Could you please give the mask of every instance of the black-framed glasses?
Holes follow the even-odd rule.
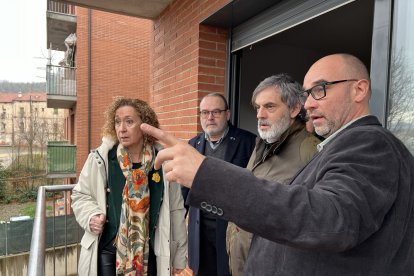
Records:
[[[216,109],[211,111],[205,110],[201,110],[200,112],[200,116],[203,118],[208,118],[210,114],[214,117],[216,118],[220,116],[222,112],[226,111],[226,109],[222,110],[218,109]]]
[[[306,98],[310,95],[316,100],[319,100],[325,97],[326,95],[326,86],[329,85],[337,84],[339,83],[351,81],[360,81],[356,79],[348,79],[346,80],[340,80],[329,82],[322,82],[304,91],[303,92],[303,93]]]

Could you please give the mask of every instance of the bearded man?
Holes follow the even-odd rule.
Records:
[[[301,102],[303,90],[301,85],[286,74],[278,74],[267,78],[260,82],[253,93],[251,102],[257,111],[258,131],[261,139],[258,139],[254,150],[247,167],[257,177],[286,184],[293,178],[297,171],[304,167],[313,156],[316,151],[316,145],[321,142],[314,136],[306,131],[305,122],[306,115]],[[226,239],[230,270],[233,276],[242,276],[244,272],[244,267],[252,239],[257,239],[256,243],[260,243],[264,249],[272,242],[243,230],[233,223],[229,222]]]

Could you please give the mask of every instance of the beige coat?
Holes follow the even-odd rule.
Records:
[[[105,190],[107,181],[108,161],[108,152],[116,143],[110,139],[103,137],[102,144],[98,149],[91,152],[88,157],[80,174],[78,183],[73,190],[72,199],[72,206],[76,219],[81,227],[86,231],[81,241],[81,251],[79,259],[78,270],[78,275],[97,275],[97,256],[99,236],[92,233],[89,227],[89,222],[91,217],[97,214],[106,214],[106,195]],[[177,268],[185,268],[186,264],[187,246],[187,237],[184,217],[185,213],[184,203],[181,194],[180,186],[175,183],[169,183],[167,179],[164,179],[164,198],[161,206],[155,234],[154,247],[154,252],[157,258],[157,271],[159,276],[166,276],[171,275],[172,267]]]

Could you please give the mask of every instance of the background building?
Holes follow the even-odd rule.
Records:
[[[64,140],[66,136],[64,129],[64,109],[47,108],[46,103],[46,93],[29,92],[27,93],[0,93],[0,162],[3,166],[7,166],[17,155],[31,152],[35,152],[46,156],[46,148],[49,141],[57,141]]]
[[[47,141],[52,140],[62,140],[65,136],[63,125],[64,121],[64,110],[53,108],[47,108],[46,103],[46,93],[39,93],[30,92],[28,93],[0,93],[0,145],[9,146],[15,145],[20,143],[23,145],[28,133],[33,132],[33,144],[37,147],[45,146]]]
[[[152,26],[152,21],[138,18],[73,6],[53,1],[48,1],[47,22],[47,42],[51,50],[65,51],[65,59],[56,64],[48,64],[47,69],[47,107],[66,108],[66,138],[72,145],[76,145],[77,156],[76,161],[78,174],[90,150],[99,146],[101,142],[101,132],[104,121],[103,113],[115,96],[137,97],[150,102],[150,42]],[[63,43],[72,34],[76,35],[76,44],[69,47]],[[75,179],[70,180],[73,184]]]

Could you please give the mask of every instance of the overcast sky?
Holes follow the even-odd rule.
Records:
[[[46,0],[0,0],[0,33],[1,37],[0,52],[0,80],[6,80],[12,82],[45,82],[45,72],[44,68],[47,62],[46,35]]]

